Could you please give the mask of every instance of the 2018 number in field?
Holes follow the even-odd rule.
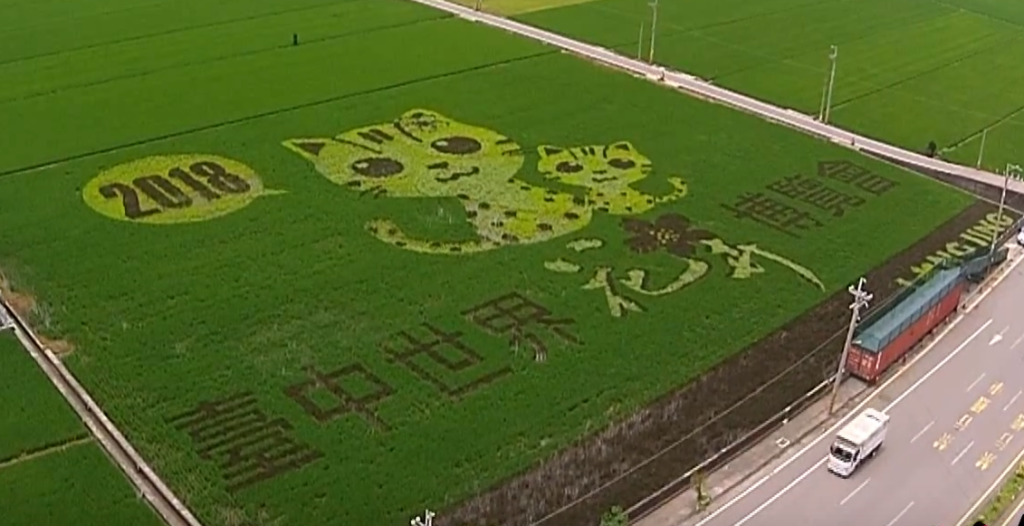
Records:
[[[148,175],[135,178],[130,185],[117,182],[107,184],[99,188],[99,193],[106,199],[121,198],[125,217],[129,219],[139,219],[160,213],[165,210],[187,208],[194,204],[194,200],[173,182],[178,181],[206,201],[212,201],[229,194],[242,194],[251,190],[251,185],[242,177],[229,172],[219,163],[208,161],[190,164],[187,171],[179,167],[174,167],[168,171],[167,176],[159,175]],[[139,191],[155,203],[157,207],[144,209],[139,197]]]

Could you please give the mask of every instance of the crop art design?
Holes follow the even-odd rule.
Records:
[[[230,214],[246,207],[261,196],[277,194],[282,192],[265,189],[259,175],[251,168],[240,162],[215,155],[187,154],[148,157],[116,166],[99,174],[86,185],[82,192],[84,201],[95,211],[109,218],[143,224],[177,224],[209,220]]]
[[[413,238],[390,218],[375,218],[366,224],[367,231],[380,240],[406,250],[425,253],[450,254],[480,253],[508,246],[545,242],[582,230],[591,223],[594,213],[639,214],[659,205],[677,201],[687,194],[687,185],[678,177],[669,178],[673,190],[661,197],[647,195],[629,186],[649,176],[653,164],[628,142],[572,148],[541,146],[538,170],[549,180],[588,190],[582,195],[534,185],[516,176],[525,162],[522,150],[515,140],[498,132],[458,121],[431,110],[413,109],[391,122],[351,129],[332,138],[288,140],[284,145],[312,162],[319,173],[335,183],[372,197],[415,198],[454,198],[460,201],[467,221],[472,225],[477,237],[456,242]]]

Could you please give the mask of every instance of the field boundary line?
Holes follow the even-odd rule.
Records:
[[[102,448],[117,465],[137,489],[137,493],[147,501],[158,515],[170,526],[203,526],[197,519],[150,467],[53,352],[46,348],[18,312],[9,306],[0,294],[0,310],[6,310],[14,324],[13,330],[23,346],[78,415]]]
[[[106,42],[96,43],[58,51],[47,52],[1,61],[0,66],[4,66],[30,60],[57,56],[67,53],[90,50],[107,46],[125,44],[152,38],[157,38],[192,31],[204,30],[221,26],[302,12],[336,6],[337,2],[328,0],[321,4],[271,12],[258,15],[252,15],[210,23],[193,25]],[[11,32],[23,31],[27,29],[33,29],[34,26],[21,26],[12,31],[0,32],[0,35]],[[110,11],[95,14],[99,16],[118,13],[116,11]]]
[[[119,150],[152,144],[198,133],[225,128],[261,119],[368,95],[385,92],[418,84],[508,65],[551,55],[558,51],[542,50],[537,52],[511,58],[501,61],[487,63],[410,80],[406,80],[387,85],[300,103],[217,122],[200,125],[192,128],[170,132],[155,136],[99,148],[94,150],[70,155],[25,166],[4,170],[0,167],[0,178],[22,174],[53,167],[65,163],[111,153]]]
[[[927,76],[958,65],[964,61],[989,52],[994,48],[1021,40],[1020,36],[1003,38],[997,36],[991,44],[941,64],[936,65],[912,75],[902,78],[881,86],[875,85],[872,90],[834,103],[831,111],[835,111],[856,102],[883,92],[923,78]],[[971,42],[978,42],[990,38],[990,35],[986,35]]]
[[[452,13],[468,21],[481,23],[551,45],[600,63],[645,78],[649,81],[671,87],[700,99],[721,104],[742,111],[760,116],[767,121],[786,126],[851,149],[890,157],[912,166],[1000,187],[1003,183],[1003,177],[990,172],[939,160],[818,121],[815,117],[782,107],[714,85],[709,81],[691,74],[635,60],[603,47],[585,43],[559,34],[516,21],[465,7],[442,0],[408,0]],[[1010,181],[1010,191],[1024,195],[1024,181]]]
[[[121,74],[97,80],[68,85],[44,91],[37,91],[21,96],[0,99],[0,106],[21,103],[25,101],[43,97],[51,96],[65,92],[100,86],[107,84],[142,78],[188,68],[199,67],[207,67],[230,60],[246,58],[265,53],[272,53],[291,48],[293,44],[283,43],[267,47],[231,54],[217,56],[193,62],[188,62],[155,69],[125,74]],[[436,18],[409,21],[397,24],[390,24],[364,30],[303,40],[303,45],[316,45],[346,38],[352,38],[380,31],[385,31],[410,27],[415,25],[448,21],[452,16],[441,16]]]
[[[987,130],[992,130],[1012,120],[1018,115],[1024,112],[1024,106],[1020,106],[1001,116],[980,130],[978,130],[958,140],[946,148],[951,151],[961,147],[979,137]]]
[[[79,445],[89,443],[95,441],[93,436],[86,434],[85,436],[81,436],[65,442],[10,458],[0,462],[0,470],[14,465],[44,457],[50,454],[63,451]]]

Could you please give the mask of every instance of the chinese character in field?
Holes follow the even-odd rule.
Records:
[[[462,341],[463,333],[445,331],[426,322],[414,329],[400,331],[382,344],[381,348],[389,360],[400,363],[419,377],[447,395],[454,398],[461,397],[502,377],[512,373],[512,369],[507,365],[490,371],[486,370],[484,360],[480,354]]]
[[[705,241],[704,244],[710,248],[712,254],[723,256],[728,264],[733,270],[731,277],[735,279],[746,279],[756,274],[765,273],[764,267],[752,258],[756,256],[778,264],[795,273],[807,282],[824,291],[825,287],[818,277],[810,270],[784,257],[760,248],[755,244],[746,244],[731,246],[719,239]]]
[[[293,425],[281,418],[270,419],[257,405],[252,393],[247,392],[218,400],[202,402],[193,409],[167,419],[168,423],[177,429],[188,433],[195,445],[200,459],[216,462],[227,484],[228,491],[234,492],[256,483],[302,467],[322,457],[322,453],[290,437]]]
[[[864,198],[845,194],[829,187],[818,180],[798,175],[794,175],[776,181],[768,185],[767,189],[784,196],[813,206],[829,213],[834,217],[842,217],[851,208],[859,207],[866,202]]]
[[[711,232],[694,227],[685,216],[669,212],[652,221],[629,218],[622,222],[623,229],[631,236],[624,243],[637,254],[667,253],[676,258],[679,266],[671,266],[667,279],[655,279],[659,284],[654,284],[649,271],[642,268],[630,268],[617,274],[611,265],[598,265],[582,289],[603,291],[611,316],[618,318],[632,312],[644,312],[644,307],[633,297],[628,297],[627,293],[654,298],[677,293],[708,275],[710,266],[706,259],[710,256],[719,256],[732,270],[730,277],[734,279],[747,279],[765,272],[762,262],[769,261],[787,268],[815,287],[824,290],[824,285],[812,271],[784,257],[761,248],[754,244],[729,245]],[[558,260],[545,262],[545,268],[554,272],[573,274],[583,271],[581,265],[559,258]],[[600,239],[576,240],[566,246],[578,252],[604,246]],[[665,274],[665,266],[661,265],[658,274]]]
[[[824,161],[818,163],[818,176],[842,182],[861,189],[876,196],[882,195],[896,187],[896,183],[848,161]]]
[[[308,370],[310,379],[285,388],[285,394],[297,403],[318,422],[322,423],[334,420],[348,414],[358,414],[376,428],[386,430],[390,427],[377,416],[372,406],[386,399],[394,393],[394,389],[370,371],[363,364],[356,363],[325,373],[312,368]],[[321,389],[330,395],[336,402],[331,406],[324,408],[313,395]]]
[[[570,328],[577,323],[571,318],[555,318],[551,311],[542,305],[516,292],[511,292],[463,311],[462,315],[488,332],[510,337],[509,344],[518,350],[520,343],[528,343],[533,349],[535,358],[539,361],[546,359],[548,352],[548,345],[540,335],[541,331],[553,335],[563,342],[578,345],[582,343]]]
[[[731,205],[722,204],[722,207],[732,212],[737,219],[750,219],[758,223],[794,237],[799,237],[797,231],[802,231],[823,226],[822,223],[807,212],[775,199],[761,192],[742,194],[738,201]]]

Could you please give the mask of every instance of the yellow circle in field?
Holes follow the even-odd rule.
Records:
[[[213,155],[190,154],[184,155],[151,156],[116,166],[101,173],[87,184],[83,190],[83,199],[92,209],[109,218],[136,223],[155,224],[174,224],[204,221],[223,216],[242,209],[264,193],[263,182],[253,170],[240,162]]]

